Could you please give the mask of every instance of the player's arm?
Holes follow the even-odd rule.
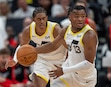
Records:
[[[21,42],[20,40],[20,45],[29,44],[30,38],[30,31],[29,27],[30,26],[26,27],[22,33]]]
[[[16,49],[15,53],[14,54],[13,60],[17,63],[18,61],[16,55],[17,52],[20,47],[21,46],[25,44],[28,44],[30,40],[30,31],[29,26],[24,29],[20,38],[20,44]]]
[[[93,31],[89,31],[84,35],[83,39],[84,49],[84,53],[86,60],[83,61],[73,66],[67,67],[63,67],[63,72],[65,73],[76,72],[84,70],[90,70],[90,69],[95,67],[93,64],[95,56],[96,56],[96,47],[98,43],[98,41],[96,33]]]
[[[54,38],[56,38],[62,29],[61,28],[59,24],[56,24],[54,28],[53,34]]]
[[[61,30],[63,32],[65,33],[66,28],[62,28],[64,29],[63,31],[62,30],[62,29],[59,24],[56,24],[54,28],[53,35],[55,39],[59,34],[62,35],[60,34],[61,32]],[[63,44],[65,48],[66,47],[67,49],[67,46],[64,40]],[[62,37],[64,37],[63,35]]]
[[[22,32],[22,35],[20,39],[21,41],[20,40],[20,45],[17,46],[19,47],[17,47],[15,52],[14,55],[13,60],[8,60],[6,64],[5,65],[5,69],[9,68],[7,67],[12,67],[16,65],[18,61],[16,56],[17,52],[20,47],[21,46],[25,44],[28,44],[30,40],[30,34],[29,30],[30,32],[29,27],[25,27],[27,28],[23,30],[25,31]]]
[[[96,55],[96,47],[98,43],[98,41],[96,33],[93,31],[88,31],[85,35],[83,39],[84,48],[84,52],[86,60],[87,60],[92,63],[94,62],[94,59]]]
[[[51,52],[55,50],[65,43],[64,36],[66,30],[64,29],[60,31],[60,32],[53,42],[45,44],[44,46],[38,47],[37,48],[37,52],[38,54]]]
[[[21,36],[20,39],[20,44],[16,49],[14,56],[13,60],[14,58],[15,62],[17,58],[16,57],[16,53],[17,51],[20,47],[21,46],[25,44],[28,44],[30,40],[30,32],[29,27],[26,27],[23,31]]]

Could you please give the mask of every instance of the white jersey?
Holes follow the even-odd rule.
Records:
[[[96,78],[97,80],[97,72],[95,67],[92,63],[89,69],[80,70],[80,72],[75,70],[74,72],[64,74],[59,77],[52,82],[51,87],[95,87],[96,83],[97,83]],[[85,61],[84,49],[84,45],[82,41],[83,39],[83,37],[87,31],[92,30],[90,26],[88,25],[86,25],[83,29],[76,33],[73,33],[71,29],[71,25],[70,24],[66,31],[64,38],[68,46],[68,57],[66,61],[65,62],[64,64],[63,62],[63,67],[70,67],[75,65],[83,61]]]
[[[84,45],[82,41],[83,37],[87,31],[92,30],[92,28],[88,25],[86,25],[83,29],[76,33],[73,33],[71,30],[71,26],[69,26],[66,32],[64,37],[67,45],[68,45],[68,57],[71,59],[69,60],[68,61],[69,66],[71,66],[81,62],[85,60],[84,49]]]
[[[83,37],[87,31],[92,30],[92,28],[88,25],[86,25],[83,29],[76,33],[73,33],[71,30],[71,24],[66,31],[65,36],[64,37],[66,42],[68,46],[68,57],[65,63],[65,64],[62,65],[68,64],[66,65],[69,66],[73,66],[85,60],[86,60],[84,53],[84,45],[82,41],[83,39]],[[82,73],[81,74],[82,76],[86,76],[87,77],[85,74],[83,75],[82,75],[84,73],[81,72],[78,73]],[[90,72],[92,71],[89,70],[89,73],[92,74]],[[92,69],[95,70],[95,69],[96,68]],[[87,74],[88,72],[88,71],[86,72]],[[90,75],[86,74],[89,76],[90,76]]]
[[[41,36],[37,35],[35,32],[35,24],[36,26],[35,22],[32,22],[30,26],[30,36],[31,40],[35,42],[37,47],[44,45],[46,43],[52,42],[54,39],[53,34],[54,28],[57,23],[48,21],[47,24],[46,32]],[[65,57],[66,51],[66,49],[63,45],[61,46],[56,50],[52,52],[43,54],[38,54],[38,57],[40,57],[44,60],[52,61],[51,62],[52,64],[54,61],[54,65],[57,61],[57,63],[62,62],[65,60],[66,56]]]

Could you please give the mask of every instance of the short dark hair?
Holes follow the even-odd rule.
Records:
[[[76,5],[77,3],[81,3],[85,4],[85,1],[83,0],[77,0],[73,3]]]
[[[84,10],[86,13],[87,16],[87,12],[85,7],[81,5],[74,5],[75,6],[71,6],[69,9],[68,13],[68,17],[71,11],[72,12],[74,10]]]
[[[33,15],[33,19],[36,15],[36,14],[41,13],[45,13],[47,16],[47,12],[44,8],[40,7],[36,7],[34,11],[33,12],[32,17]]]

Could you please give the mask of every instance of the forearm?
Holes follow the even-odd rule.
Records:
[[[42,46],[38,47],[37,48],[37,53],[39,54],[44,53],[48,53],[53,51],[57,49],[53,44],[54,43],[48,43]]]
[[[94,65],[88,61],[86,60],[84,61],[83,61],[73,66],[67,67],[63,67],[63,72],[66,73],[77,72],[80,71],[78,72],[89,69],[93,67],[94,67]]]
[[[54,48],[54,46],[52,45],[52,43],[47,43],[47,44],[45,44],[44,46],[41,46],[41,47],[37,47],[37,53],[41,54],[40,53],[48,53],[48,52],[54,51],[56,48]],[[14,57],[13,57],[13,60],[17,63],[19,61],[17,60],[17,52],[20,47],[20,45],[16,48],[16,51],[15,50]],[[34,45],[34,42],[30,42],[29,45],[31,45],[35,47]],[[52,49],[53,48],[53,49]]]

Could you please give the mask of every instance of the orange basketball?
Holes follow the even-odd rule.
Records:
[[[36,61],[37,57],[37,53],[35,48],[33,46],[26,44],[28,45],[24,45],[19,48],[17,52],[17,55],[18,63],[26,67],[30,66],[32,64]]]

